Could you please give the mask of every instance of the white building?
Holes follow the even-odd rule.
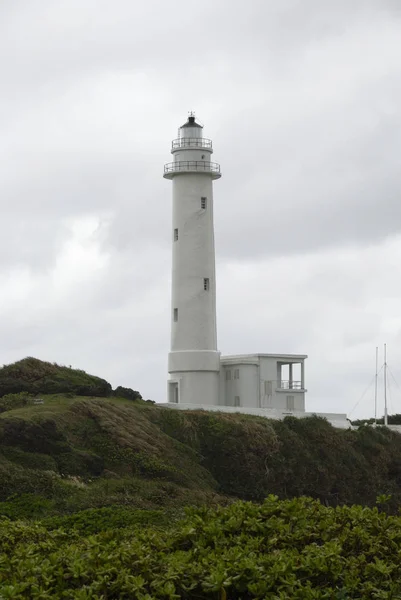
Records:
[[[282,418],[289,413],[300,417],[309,415],[305,411],[305,355],[281,354],[258,354],[221,357],[217,345],[215,255],[213,213],[213,181],[221,177],[219,164],[211,161],[213,149],[211,140],[203,137],[203,126],[196,122],[195,117],[191,114],[186,123],[179,128],[177,139],[173,140],[171,151],[174,160],[164,166],[164,177],[173,181],[173,215],[171,231],[173,251],[172,256],[171,347],[168,359],[168,406],[172,408],[217,410],[228,412],[241,412],[266,416],[272,418]],[[323,415],[338,426],[347,427],[346,415]]]
[[[219,404],[238,407],[249,408],[275,409],[286,412],[290,411],[305,412],[304,360],[308,357],[304,355],[281,355],[261,354],[259,355],[243,355],[222,357],[220,367],[220,385]],[[298,379],[294,380],[294,367],[298,367]]]

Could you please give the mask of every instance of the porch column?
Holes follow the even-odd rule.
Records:
[[[289,363],[289,388],[290,390],[293,389],[293,364],[291,363]]]

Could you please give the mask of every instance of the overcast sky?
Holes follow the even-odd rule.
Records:
[[[218,340],[221,353],[304,353],[309,355],[306,365],[307,411],[352,412],[352,417],[373,415],[373,385],[368,389],[375,372],[375,347],[387,342],[390,371],[390,412],[401,412],[401,356],[401,0],[176,0],[172,2],[157,0],[0,0],[0,198],[1,214],[0,259],[0,364],[31,356],[70,365],[106,378],[113,384],[137,388],[144,397],[165,402],[169,343],[171,243],[171,182],[162,179],[163,163],[171,160],[170,143],[191,109],[205,125],[205,136],[211,138],[224,175],[214,188],[218,303]]]

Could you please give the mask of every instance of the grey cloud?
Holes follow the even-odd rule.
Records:
[[[401,15],[399,0],[303,0],[255,0],[251,2],[152,2],[105,1],[15,2],[4,0],[0,6],[0,161],[0,204],[2,231],[0,238],[0,275],[4,294],[11,285],[9,277],[23,266],[32,275],[32,286],[16,286],[0,317],[3,363],[30,354],[87,369],[120,384],[138,388],[145,395],[164,401],[170,300],[171,183],[162,179],[163,163],[170,161],[169,146],[188,110],[195,108],[215,146],[214,158],[222,164],[223,178],[215,184],[215,215],[218,274],[219,339],[222,352],[308,352],[309,401],[314,410],[346,410],[368,382],[372,349],[384,338],[397,348],[400,335],[394,307],[387,308],[386,297],[399,298],[397,236],[400,230],[400,114],[399,19]],[[84,243],[102,253],[105,264],[96,271],[96,262],[80,269],[79,258],[65,266],[60,260],[73,235],[70,225],[90,216],[101,225]],[[377,267],[371,247],[376,248],[383,266]],[[384,241],[394,235],[393,246]]]
[[[41,217],[32,216],[28,218],[23,214],[19,216],[2,215],[1,224],[2,232],[0,236],[0,267],[8,268],[28,266],[35,270],[40,270],[54,264],[56,257],[62,246],[71,235],[60,220],[48,218],[44,222]]]
[[[334,150],[330,145],[330,127],[325,134],[326,120],[336,118],[341,129],[341,104],[330,111],[307,116],[306,121],[297,120],[297,98],[295,93],[292,103],[286,103],[287,114],[278,115],[261,108],[240,113],[231,109],[235,118],[223,120],[215,135],[216,159],[221,160],[225,179],[216,189],[216,223],[221,252],[244,257],[269,253],[296,252],[353,239],[365,239],[397,231],[398,204],[395,200],[399,165],[388,163],[388,157],[399,155],[399,142],[391,130],[398,121],[390,115],[371,139],[343,140]],[[180,14],[180,21],[166,4],[157,2],[147,8],[124,7],[128,13],[108,12],[106,3],[96,12],[91,4],[78,21],[73,20],[74,3],[56,8],[48,2],[43,10],[47,18],[40,20],[31,5],[25,4],[25,11],[13,10],[9,38],[3,37],[3,43],[20,44],[20,38],[11,34],[20,27],[33,35],[44,52],[35,57],[41,60],[57,60],[57,52],[47,53],[47,44],[55,44],[63,50],[75,73],[74,55],[96,74],[93,62],[97,51],[103,71],[111,66],[106,60],[111,44],[117,63],[121,66],[128,55],[133,61],[131,68],[137,68],[134,50],[120,45],[139,42],[128,32],[142,19],[141,35],[150,37],[150,21],[156,35],[156,41],[152,38],[155,51],[174,49],[175,60],[167,71],[173,82],[180,76],[181,61],[189,54],[177,51],[191,34],[194,21],[220,34],[227,46],[216,44],[227,62],[231,61],[230,52],[244,55],[237,74],[246,76],[248,54],[252,53],[252,64],[259,64],[261,77],[271,58],[280,60],[280,55],[269,55],[272,40],[284,47],[283,35],[295,33],[309,42],[316,41],[312,33],[315,29],[324,36],[331,35],[321,24],[362,25],[374,11],[383,16],[392,3],[358,2],[347,8],[344,3],[321,4],[316,2],[302,3],[292,1],[278,4],[254,3],[245,8],[240,20],[233,11],[227,19],[227,3],[214,7],[216,18],[210,22],[206,12],[195,5]],[[125,143],[120,135],[106,151],[107,139],[100,137],[104,150],[98,157],[93,143],[83,151],[78,145],[67,154],[56,148],[64,143],[61,137],[54,151],[38,152],[32,179],[19,180],[4,188],[11,210],[22,202],[28,210],[77,214],[82,210],[102,210],[113,199],[121,209],[113,228],[113,244],[124,243],[127,219],[132,222],[136,239],[141,238],[138,215],[143,223],[142,232],[150,233],[149,221],[155,217],[142,203],[145,197],[150,206],[154,197],[168,197],[160,182],[156,183],[157,169],[148,170],[149,178],[144,173],[150,163],[141,158],[124,156],[118,153],[118,142]],[[167,137],[156,137],[164,116],[160,114],[153,118],[149,133],[155,144],[154,164],[168,160]],[[349,172],[362,171],[364,179],[357,189],[352,181],[346,192],[338,188]],[[387,171],[367,173],[369,154],[375,146],[379,162],[386,164]],[[152,228],[156,240],[162,239],[166,221],[164,207]],[[375,215],[379,198],[385,202],[381,223],[370,226],[371,212]],[[29,172],[32,156],[15,153],[14,163]],[[247,32],[250,27],[252,31],[251,46],[235,43],[239,32]],[[154,64],[154,56],[143,47],[141,54],[141,65]],[[260,229],[251,241],[242,234],[256,222]],[[68,45],[68,33],[73,31],[84,44]],[[286,49],[293,57],[299,40],[295,35]],[[213,44],[213,37],[199,57],[209,61],[208,53]],[[352,105],[344,110],[348,121],[359,106]],[[241,200],[246,197],[250,210],[241,215]],[[241,231],[226,217],[232,215],[241,221]],[[82,134],[77,123],[71,122],[77,141]],[[126,201],[130,186],[140,196]],[[91,107],[79,106],[80,121]],[[97,26],[99,34],[91,39],[85,35]],[[24,60],[35,63],[30,53],[23,52]],[[252,150],[246,153],[235,150],[245,146]],[[162,142],[166,144],[165,157],[160,152]],[[269,88],[269,77],[259,84]],[[134,130],[127,130],[127,137],[136,136]],[[215,73],[210,82],[210,90],[216,82]],[[257,53],[255,43],[260,43],[262,52]],[[360,219],[360,210],[366,211],[366,218]],[[47,63],[38,62],[45,72]],[[62,75],[65,61],[57,71]],[[264,95],[269,104],[271,100],[264,89]],[[195,47],[190,44],[189,57]],[[365,96],[361,101],[371,103]],[[240,192],[235,204],[232,200]]]
[[[145,4],[129,3],[121,0],[112,6],[107,2],[87,2],[83,4],[75,0],[60,2],[56,5],[49,0],[42,2],[40,6],[27,2],[14,3],[6,0],[2,3],[1,36],[0,48],[2,57],[7,57],[5,72],[13,86],[27,85],[40,86],[47,81],[74,76],[78,73],[105,69],[140,68],[157,68],[168,74],[185,65],[195,66],[205,64],[205,60],[217,60],[228,53],[237,58],[246,56],[263,60],[265,51],[279,49],[275,60],[288,56],[298,47],[340,32],[354,23],[390,13],[393,18],[399,15],[396,0],[379,0],[323,3],[316,0],[301,2],[294,0],[267,3],[263,0],[256,0],[248,4],[224,1],[217,3],[210,0],[204,3],[177,1],[172,5],[158,0]],[[193,35],[198,39],[193,43]]]

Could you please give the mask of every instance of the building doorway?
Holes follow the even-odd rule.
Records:
[[[170,403],[174,403],[178,404],[179,402],[179,382],[177,381],[169,381],[168,384],[168,402]]]

